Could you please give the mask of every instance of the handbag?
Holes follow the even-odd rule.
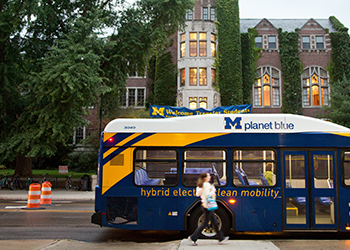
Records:
[[[214,200],[216,199],[214,199],[209,196],[207,199],[207,208],[208,206],[207,210],[209,211],[213,211],[218,209],[218,206],[216,201]]]

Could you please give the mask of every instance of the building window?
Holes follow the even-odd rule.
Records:
[[[213,87],[216,83],[216,70],[215,69],[211,69],[211,77],[212,85]]]
[[[302,39],[302,48],[305,49],[310,49],[310,37],[308,36],[303,36]]]
[[[202,56],[203,57],[207,56],[207,42],[205,41],[200,41],[199,44],[199,56]]]
[[[261,67],[256,71],[257,79],[253,88],[253,98],[255,107],[261,106],[262,107],[280,107],[280,71],[274,68],[270,67]]]
[[[316,48],[319,49],[324,49],[324,37],[322,36],[317,36],[316,39]]]
[[[184,42],[186,38],[186,33],[184,33],[180,35],[180,42]]]
[[[199,97],[199,107],[202,108],[207,109],[207,97]]]
[[[203,32],[200,32],[199,35],[199,39],[202,40],[206,40],[207,38],[207,33]]]
[[[215,42],[216,40],[216,35],[215,34],[211,34],[211,41]]]
[[[276,47],[276,36],[270,36],[269,35],[268,40],[269,49],[276,49],[277,45]]]
[[[180,69],[180,87],[186,86],[185,85],[185,69]]]
[[[195,41],[190,41],[190,56],[192,57],[196,57],[197,55],[197,42]]]
[[[73,140],[73,144],[80,144],[81,141],[85,139],[85,127],[79,127],[77,128],[76,128],[74,133]]]
[[[197,68],[190,68],[190,86],[196,86],[197,84]]]
[[[262,47],[262,37],[260,36],[259,36],[255,37],[256,48],[257,47],[263,48]]]
[[[197,40],[197,33],[195,32],[190,32],[190,40]]]
[[[313,66],[305,69],[302,74],[302,101],[304,107],[321,106],[329,106],[329,95],[328,72],[321,67],[317,66]]]
[[[211,42],[211,56],[214,57],[216,56],[216,43],[215,42]]]
[[[215,8],[210,8],[210,19],[211,21],[215,21],[216,20],[215,13]]]
[[[203,9],[203,20],[208,20],[208,9],[209,8],[205,7]]]
[[[197,97],[190,97],[189,100],[189,108],[192,109],[196,109],[197,107]]]
[[[187,13],[187,20],[193,20],[193,11],[192,10],[188,10]]]
[[[207,84],[207,69],[205,68],[199,68],[199,85],[202,86],[206,86]]]
[[[145,105],[145,88],[126,88],[126,93],[120,95],[120,100],[121,106],[126,107],[144,107]]]
[[[186,48],[185,42],[182,42],[180,46],[180,56],[181,58],[185,56],[185,46]]]

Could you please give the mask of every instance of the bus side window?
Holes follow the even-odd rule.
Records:
[[[140,186],[173,186],[177,185],[178,181],[178,171],[177,173],[178,163],[177,153],[175,150],[157,149],[136,149],[134,155],[134,181],[135,185]]]
[[[346,151],[345,153],[344,151],[343,158],[342,166],[343,170],[343,177],[342,175],[344,185],[346,186],[350,186],[350,152],[348,151]]]
[[[233,184],[236,186],[274,186],[276,183],[276,175],[275,171],[276,167],[275,160],[275,152],[271,150],[237,150],[233,152],[233,162],[232,166],[233,170]]]
[[[192,149],[184,151],[183,179],[184,186],[196,186],[199,175],[204,172],[211,174],[213,183],[217,186],[222,186],[226,185],[226,165],[227,167],[226,158],[227,153],[223,150],[213,149],[202,150],[204,149]]]

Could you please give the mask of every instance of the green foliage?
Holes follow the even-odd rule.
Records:
[[[98,159],[97,158],[98,154],[94,151],[89,152],[81,152],[77,151],[68,155],[67,163],[69,171],[80,172],[90,172],[96,170],[97,164]]]
[[[255,47],[255,38],[258,34],[255,29],[251,29],[246,33],[241,33],[242,55],[242,69],[243,91],[243,103],[247,104],[251,102],[251,98],[252,86],[255,80],[255,73],[258,57],[259,59],[259,53],[261,49]]]
[[[334,82],[332,84],[332,90],[330,94],[330,106],[323,106],[322,109],[324,111],[323,117],[330,119],[333,122],[350,128],[350,82],[347,78],[343,77],[342,81]]]
[[[283,89],[283,100],[282,113],[301,113],[301,109],[302,93],[300,82],[300,76],[302,72],[302,68],[300,59],[299,55],[298,42],[299,35],[298,32],[282,32],[282,28],[277,31],[279,36],[280,56],[284,84]]]
[[[165,52],[157,57],[155,74],[154,97],[154,103],[152,104],[159,105],[163,105],[174,106],[176,102],[177,84],[177,80],[176,67],[172,61],[172,56],[169,51],[165,51]]]
[[[331,81],[336,82],[341,81],[345,77],[350,80],[350,37],[348,32],[339,31],[330,34],[331,40],[332,49],[330,69]]]
[[[125,8],[124,0],[108,1],[94,0],[90,1],[82,0],[72,1],[68,0],[46,1],[32,0],[26,1],[15,0],[0,2],[0,80],[0,158],[2,163],[5,159],[12,160],[20,155],[29,157],[40,156],[47,157],[54,156],[62,145],[66,145],[73,132],[73,128],[87,124],[85,118],[88,113],[86,107],[98,102],[100,95],[104,93],[104,115],[108,115],[118,106],[119,92],[124,89],[127,74],[135,68],[141,74],[153,53],[162,50],[167,44],[167,39],[177,28],[185,23],[184,17],[187,10],[193,7],[193,0],[145,0],[136,2],[132,8]],[[116,31],[110,39],[99,38],[100,31],[106,27],[113,27]]]
[[[330,16],[329,19],[331,21],[333,26],[337,31],[342,32],[347,32],[348,30],[348,28],[343,25],[335,16]]]
[[[224,106],[242,104],[243,100],[242,75],[242,56],[241,45],[240,24],[239,13],[238,0],[216,0],[217,26],[217,34],[219,42],[218,45],[218,58],[216,62],[217,68],[217,80],[221,97],[221,105]]]

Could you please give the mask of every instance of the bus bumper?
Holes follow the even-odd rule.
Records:
[[[91,223],[92,223],[102,226],[102,214],[100,213],[94,213],[91,217]]]

